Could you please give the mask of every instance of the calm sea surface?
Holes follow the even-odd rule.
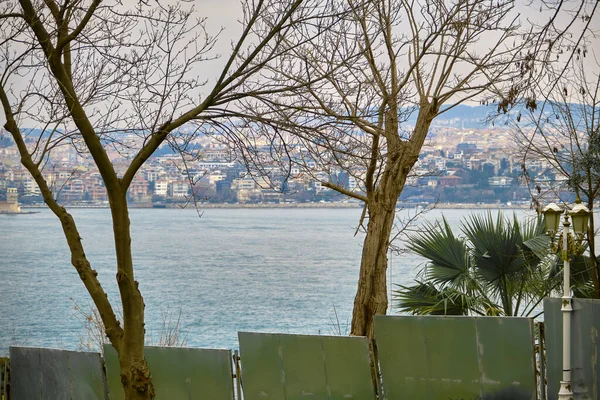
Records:
[[[237,331],[273,331],[286,333],[331,334],[338,332],[336,314],[343,334],[349,323],[358,274],[363,235],[354,235],[361,209],[207,209],[200,219],[194,210],[148,209],[132,209],[131,213],[134,261],[138,280],[146,305],[147,330],[155,335],[162,323],[164,313],[178,314],[181,309],[182,328],[190,347],[237,348]],[[12,216],[0,215],[0,355],[7,353],[9,345],[20,345],[76,349],[83,330],[73,304],[89,310],[91,302],[70,261],[69,252],[58,221],[50,211],[44,209],[38,214]],[[112,302],[118,301],[114,252],[109,209],[72,209],[88,256]],[[391,257],[391,282],[410,283],[423,261],[411,254]],[[453,227],[472,210],[435,210],[425,215],[425,219],[432,220],[444,214]]]

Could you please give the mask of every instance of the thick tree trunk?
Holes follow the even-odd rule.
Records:
[[[368,217],[367,230],[363,246],[357,293],[355,298],[351,331],[352,335],[366,336],[370,339],[374,338],[374,326],[373,321],[375,315],[385,315],[388,307],[387,292],[387,254],[389,246],[390,235],[394,224],[397,200],[403,189],[408,174],[418,155],[410,155],[408,146],[404,146],[403,150],[398,152],[390,159],[377,190],[368,203]]]
[[[127,400],[148,400],[154,398],[154,390],[149,369],[144,356],[144,341],[145,337],[144,314],[145,305],[134,274],[131,246],[130,223],[125,191],[120,188],[107,188],[109,193],[117,262],[117,273],[116,277],[121,297],[123,309],[123,321],[124,325],[123,336],[118,347],[114,344],[118,354],[121,372],[120,376]]]
[[[363,246],[359,279],[357,292],[354,303],[351,332],[354,335],[373,337],[373,319],[375,315],[385,315],[388,307],[387,290],[387,260],[388,243],[395,216],[395,202],[393,207],[385,207],[380,204],[371,204],[368,209],[369,215],[366,235]]]
[[[368,216],[367,231],[363,246],[357,293],[355,297],[351,330],[351,335],[365,336],[370,340],[374,338],[374,315],[386,315],[388,306],[387,281],[387,254],[391,231],[394,225],[396,204],[411,170],[417,160],[431,123],[438,111],[438,106],[436,102],[423,101],[420,108],[416,124],[411,139],[407,141],[400,140],[398,135],[397,112],[395,108],[391,108],[391,112],[386,116],[385,131],[388,150],[386,164],[377,188],[368,194],[367,206]]]
[[[378,379],[374,361],[374,319],[375,315],[385,315],[388,307],[387,290],[387,271],[388,261],[387,254],[390,235],[394,222],[396,200],[391,204],[381,204],[373,202],[368,207],[369,218],[367,225],[367,231],[363,246],[359,279],[357,292],[355,298],[352,318],[351,335],[366,336],[368,340],[371,357],[371,375],[374,387],[378,387]]]
[[[142,353],[141,358],[133,352],[134,348],[128,349],[126,346],[119,355],[120,366],[121,370],[121,380],[124,390],[126,400],[147,400],[154,399],[155,395],[150,372]]]

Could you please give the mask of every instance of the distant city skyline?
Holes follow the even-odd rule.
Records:
[[[293,167],[284,187],[273,190],[268,181],[247,175],[244,165],[239,164],[229,149],[209,137],[201,136],[195,140],[201,157],[184,165],[180,155],[165,147],[149,160],[137,174],[129,191],[131,204],[146,206],[168,203],[179,204],[193,201],[192,192],[199,201],[239,203],[271,203],[349,200],[321,185],[321,181],[335,181],[353,191],[361,191],[360,170],[352,176],[340,169],[332,175],[317,168],[310,174]],[[521,160],[516,151],[511,132],[503,127],[490,126],[479,129],[461,129],[462,123],[454,118],[448,120],[440,119],[438,127],[432,127],[430,138],[413,170],[401,199],[413,203],[433,203],[437,201],[459,201],[493,203],[502,202],[528,202],[530,182],[519,180]],[[45,170],[50,183],[60,200],[69,204],[88,202],[100,204],[107,201],[104,185],[92,162],[70,146],[56,148]],[[28,196],[39,194],[39,190],[30,176],[19,163],[16,146],[0,146],[0,188],[18,187],[25,202],[32,202]],[[549,170],[543,159],[530,163],[534,175]],[[108,153],[118,170],[123,156],[108,147]],[[467,110],[486,110],[463,107],[463,119],[472,123],[479,114],[468,115]],[[545,175],[537,182],[549,190],[552,179]]]

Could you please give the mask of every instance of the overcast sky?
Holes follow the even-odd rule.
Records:
[[[215,53],[221,54],[221,60],[205,63],[197,73],[204,79],[209,79],[209,84],[214,81],[220,72],[224,61],[231,50],[231,42],[237,39],[242,29],[242,27],[239,21],[242,17],[241,5],[239,0],[197,0],[187,4],[193,4],[199,16],[207,17],[207,27],[210,34],[216,34],[222,27],[224,29],[214,50]],[[547,18],[549,14],[540,14],[540,0],[535,0],[531,3],[525,0],[529,6],[523,6],[524,2],[520,2],[521,5],[519,11],[525,16],[541,24]],[[592,27],[595,31],[600,31],[600,11],[598,11],[595,16]],[[22,78],[13,81],[17,86],[21,86],[27,81]],[[138,0],[123,0],[124,3],[132,5],[136,4]],[[598,66],[600,60],[593,60],[593,55],[589,60]],[[5,121],[4,113],[0,111],[1,123]],[[565,18],[563,24],[568,20]]]

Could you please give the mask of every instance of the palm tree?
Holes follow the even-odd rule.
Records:
[[[472,215],[461,224],[462,236],[456,236],[445,219],[428,224],[423,230],[409,237],[408,248],[428,260],[413,285],[407,286],[400,285],[394,293],[396,306],[400,311],[420,315],[480,315],[535,316],[540,313],[539,306],[543,298],[551,293],[561,282],[555,259],[550,252],[550,239],[544,232],[544,225],[541,217],[520,223],[515,215],[511,218],[504,217],[500,211],[495,219],[489,211],[482,215]]]

